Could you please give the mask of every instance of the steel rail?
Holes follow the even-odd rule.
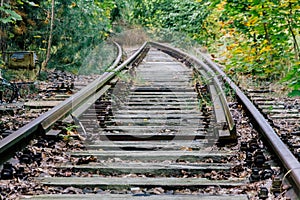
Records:
[[[116,67],[122,60],[123,50],[122,52],[122,47],[117,43],[113,41],[113,44],[117,47],[117,51],[118,53],[116,58],[109,68],[109,69],[112,68]]]
[[[38,132],[38,134],[44,134],[56,121],[61,119],[66,116],[74,109],[75,109],[84,103],[85,100],[87,99],[106,84],[122,70],[127,66],[135,61],[141,52],[145,51],[146,43],[131,56],[125,61],[119,65],[122,55],[122,51],[120,46],[115,43],[118,49],[118,54],[117,58],[110,68],[109,66],[110,71],[105,72],[98,78],[87,86],[70,97],[57,106],[45,113],[19,129],[11,134],[0,141],[0,162],[4,162],[3,158],[7,157],[7,154],[11,154],[11,151],[17,151],[16,146],[21,144],[21,142],[27,139],[32,137],[34,133]]]
[[[235,92],[238,97],[250,113],[255,121],[259,126],[262,133],[265,137],[272,148],[281,161],[287,171],[290,175],[291,179],[294,181],[294,185],[296,186],[298,191],[300,191],[300,164],[297,159],[283,142],[265,118],[250,100],[234,82],[207,56],[201,53],[201,55],[203,58],[213,70],[223,77],[223,78],[230,86]]]
[[[216,128],[221,140],[235,140],[236,138],[235,127],[234,122],[227,103],[224,92],[221,88],[221,84],[217,76],[214,71],[201,60],[178,49],[169,46],[154,42],[149,42],[150,45],[168,53],[182,60],[192,67],[201,74],[209,79],[209,83],[208,85],[211,95],[212,101],[213,101],[216,120]],[[228,129],[230,133],[226,133]]]
[[[107,83],[114,75],[115,74],[111,73],[105,72],[98,78],[81,90],[67,99],[61,104],[55,107],[51,110],[48,113],[47,111],[48,115],[41,123],[43,131],[44,130],[48,130],[56,121],[69,114],[70,111],[78,107],[89,97],[93,94],[95,94],[97,90]],[[122,50],[119,44],[115,43],[113,43],[117,46],[118,50],[118,55],[116,59],[113,64],[108,69],[112,69],[117,67],[118,63],[120,63],[122,55]]]

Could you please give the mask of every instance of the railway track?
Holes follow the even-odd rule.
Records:
[[[300,99],[294,98],[280,97],[274,97],[274,91],[265,88],[261,88],[258,93],[253,91],[254,90],[248,89],[246,91],[247,95],[249,98],[263,114],[268,121],[272,126],[281,139],[288,147],[294,154],[299,161],[300,159],[300,137],[299,139],[300,131]]]
[[[0,139],[2,139],[39,116],[61,103],[100,76],[99,74],[87,75],[75,75],[69,72],[53,69],[46,72],[47,76],[45,81],[22,81],[14,80],[10,82],[0,84],[0,117],[1,121],[0,126]],[[114,66],[117,62],[121,62],[121,50],[119,44],[113,43],[108,45],[111,49],[115,48],[116,54],[116,63],[111,64]],[[9,87],[8,88],[9,84],[13,86]],[[12,88],[14,85],[14,91]],[[16,94],[12,94],[13,91]]]
[[[0,134],[0,138],[4,138],[10,134],[14,131],[28,123],[39,116],[60,103],[67,98],[68,98],[75,92],[81,89],[75,88],[74,84],[76,84],[75,76],[64,72],[58,71],[49,72],[47,79],[50,81],[38,83],[32,82],[17,82],[13,83],[16,87],[16,96],[13,100],[13,102],[6,102],[5,100],[0,103],[1,123]]]
[[[299,198],[299,162],[282,142],[277,135],[261,116],[253,105],[247,102],[246,96],[218,69],[214,63],[203,55],[203,61],[173,48],[157,43],[146,43],[121,65],[115,65],[91,84],[56,107],[1,141],[0,146],[1,157],[29,138],[35,138],[28,147],[17,153],[15,157],[3,165],[2,178],[8,177],[3,183],[19,185],[13,197],[37,199],[173,199],[208,199],[212,198],[219,199],[294,199]],[[227,103],[222,87],[222,76],[235,91],[240,101]],[[12,189],[3,186],[0,192]],[[254,122],[258,124],[257,129],[251,127]],[[252,118],[248,111],[258,118]],[[244,106],[249,111],[243,110]]]

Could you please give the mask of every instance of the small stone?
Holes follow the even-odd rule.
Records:
[[[164,189],[160,187],[154,189],[158,190],[160,193],[164,193]]]
[[[135,188],[130,188],[130,189],[133,194],[142,193],[141,189],[138,187],[133,187]]]

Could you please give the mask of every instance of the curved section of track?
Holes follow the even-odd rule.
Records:
[[[10,155],[20,149],[18,147],[24,141],[32,139],[33,134],[42,134],[46,131],[58,120],[69,114],[71,110],[77,107],[100,87],[113,77],[113,73],[107,72],[87,86],[87,87],[79,91],[79,92],[67,99],[62,103],[32,121],[11,134],[0,141],[0,152],[1,162],[5,161],[8,155]],[[114,43],[117,47],[118,53],[114,63],[113,63],[109,69],[116,69],[122,58],[122,50],[119,44]]]
[[[272,146],[272,148],[275,152],[281,161],[285,168],[288,176],[292,178],[295,186],[300,193],[300,165],[299,161],[293,154],[290,150],[287,145],[285,145],[265,118],[261,113],[245,94],[241,90],[231,79],[227,77],[225,73],[208,57],[202,54],[202,56],[207,64],[214,70],[223,77],[223,78],[231,87],[235,91],[237,96],[245,106],[257,124],[258,124],[259,128],[266,138],[268,143]]]
[[[243,146],[236,135],[237,127],[234,122],[240,121],[239,128],[243,127],[253,135],[256,133],[247,120],[233,119],[231,113],[233,108],[229,108],[218,75],[225,75],[208,60],[202,61],[177,49],[153,42],[145,44],[123,63],[112,67],[94,82],[41,117],[35,120],[34,125],[28,125],[25,132],[19,136],[22,130],[9,138],[2,144],[1,156],[15,145],[8,142],[13,137],[17,138],[18,143],[25,137],[37,131],[48,132],[57,120],[76,125],[77,129],[66,132],[59,131],[54,135],[47,133],[45,138],[58,141],[62,134],[63,140],[55,144],[46,141],[36,142],[33,147],[23,150],[18,157],[20,164],[31,160],[37,167],[47,169],[34,178],[38,192],[24,190],[23,195],[45,194],[29,197],[33,199],[91,199],[95,198],[116,199],[168,199],[173,198],[186,199],[205,198],[245,200],[254,196],[262,198],[281,196],[287,192],[288,188],[283,189],[281,179],[279,181],[280,169],[272,159],[259,140],[259,136],[254,136],[250,143]],[[62,150],[53,149],[53,158],[35,161],[28,157],[40,154],[45,156],[51,153],[43,151],[43,145],[47,149],[57,147]],[[253,189],[257,190],[259,186],[265,185],[254,195],[247,191]],[[297,184],[297,178],[291,169],[292,180]],[[289,171],[289,165],[283,163]]]

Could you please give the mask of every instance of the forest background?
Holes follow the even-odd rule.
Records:
[[[277,82],[288,87],[291,95],[299,95],[300,85],[300,50],[299,46],[300,38],[300,2],[295,0],[164,0],[44,0],[0,0],[0,53],[16,50],[31,50],[37,53],[44,68],[55,68],[78,72],[78,69],[87,64],[89,58],[101,53],[104,42],[126,30],[136,28],[143,29],[150,38],[183,46],[191,45],[198,46],[203,50],[208,50],[215,61],[225,66],[224,70],[233,78],[238,75],[242,75],[258,81]],[[4,65],[3,58],[0,62],[0,67]]]

